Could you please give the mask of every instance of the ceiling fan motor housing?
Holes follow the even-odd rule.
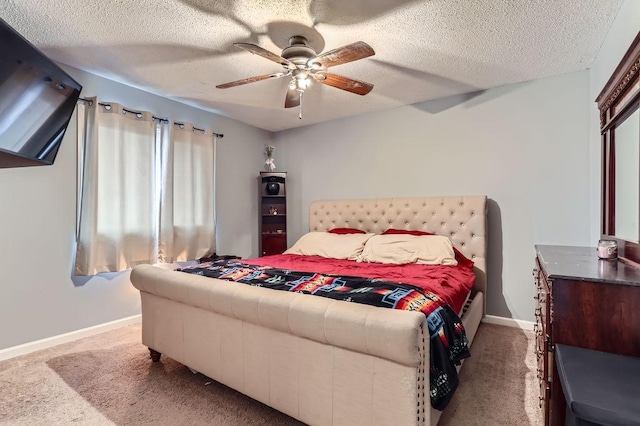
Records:
[[[306,65],[309,59],[317,56],[316,52],[312,48],[308,46],[306,38],[302,36],[292,36],[289,40],[289,46],[283,49],[281,56],[297,65],[302,66]]]

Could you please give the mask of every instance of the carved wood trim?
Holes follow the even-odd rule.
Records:
[[[606,126],[607,122],[605,115],[607,111],[609,111],[616,101],[624,91],[629,84],[634,78],[640,69],[640,57],[632,66],[627,74],[623,78],[620,82],[616,87],[614,91],[603,105],[600,110],[600,124],[602,129]]]
[[[640,70],[640,30],[621,61],[608,81],[596,99],[600,113],[600,119],[601,131],[606,126],[611,118],[610,114],[607,118],[607,113],[620,97],[620,96],[630,84],[637,77]]]

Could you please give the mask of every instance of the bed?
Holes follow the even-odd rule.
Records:
[[[142,303],[142,342],[151,349],[152,358],[158,360],[161,353],[207,376],[308,424],[358,425],[363,424],[436,425],[442,412],[430,408],[429,381],[429,334],[424,315],[419,312],[387,309],[312,296],[238,284],[146,265],[134,267],[131,276],[132,284],[140,291]],[[486,196],[454,196],[444,197],[317,201],[310,204],[309,230],[317,232],[340,228],[355,228],[378,234],[389,228],[425,231],[448,237],[462,254],[474,262],[475,282],[462,318],[468,340],[472,342],[485,310],[486,276]]]

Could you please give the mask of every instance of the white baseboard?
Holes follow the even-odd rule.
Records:
[[[31,342],[0,350],[0,361],[6,360],[12,358],[52,347],[61,344],[81,339],[82,338],[98,334],[126,326],[136,324],[141,322],[141,314],[90,327],[59,335]]]
[[[482,320],[482,322],[493,324],[506,326],[518,328],[525,330],[533,330],[535,323],[530,321],[516,319],[497,316],[489,315],[485,315]]]

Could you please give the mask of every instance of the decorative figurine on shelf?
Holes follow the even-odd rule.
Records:
[[[273,215],[277,215],[278,213],[278,211],[276,207],[275,206],[271,206],[269,210],[269,214]]]
[[[276,168],[274,161],[273,154],[275,147],[269,144],[265,145],[265,149],[264,153],[266,158],[265,163],[265,170],[273,172]]]

